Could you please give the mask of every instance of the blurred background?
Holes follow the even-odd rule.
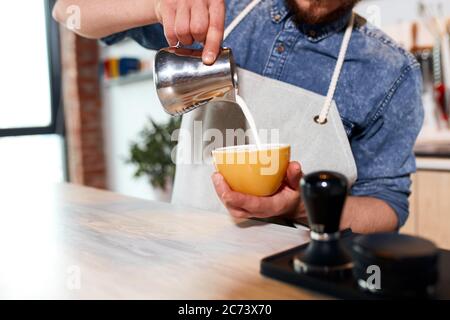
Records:
[[[152,62],[154,52],[142,48],[132,41],[127,39],[116,45],[107,47],[94,40],[83,39],[57,25],[50,16],[54,1],[49,0],[5,1],[0,14],[2,76],[0,82],[0,186],[34,184],[42,188],[47,184],[66,181],[109,190],[146,199],[169,201],[174,168],[170,160],[170,132],[179,126],[179,119],[169,117],[160,106],[153,87]],[[449,247],[450,213],[450,141],[449,117],[450,107],[450,49],[449,34],[450,0],[363,0],[358,5],[356,11],[386,32],[416,56],[422,66],[424,80],[423,99],[426,112],[425,124],[417,143],[418,173],[414,176],[413,193],[411,200],[411,217],[404,231],[425,236],[432,239],[442,246]]]

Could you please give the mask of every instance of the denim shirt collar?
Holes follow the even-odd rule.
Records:
[[[305,34],[310,41],[317,42],[335,33],[340,31],[346,27],[351,16],[352,12],[351,10],[338,19],[332,22],[324,24],[314,24],[298,23],[297,27],[301,32]],[[280,23],[282,22],[291,16],[291,14],[284,0],[271,0],[272,4],[271,6],[270,13],[271,18],[274,23]]]

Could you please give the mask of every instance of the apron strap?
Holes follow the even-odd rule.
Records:
[[[314,118],[315,121],[320,124],[325,124],[332,104],[332,102],[339,78],[343,65],[350,40],[353,29],[354,21],[354,14],[352,11],[351,17],[346,29],[341,46],[336,64],[325,100],[324,104],[319,115]],[[250,12],[256,6],[262,1],[260,0],[252,0],[236,17],[227,27],[224,32],[224,41],[229,35],[236,27]]]
[[[325,101],[323,106],[319,115],[315,117],[315,121],[320,124],[326,124],[328,114],[331,107],[332,102],[342,68],[350,40],[353,29],[354,21],[354,15],[353,11],[350,20],[345,32],[336,64],[331,81]]]
[[[243,11],[239,13],[236,17],[225,30],[224,33],[224,41],[229,35],[235,28],[249,13],[253,8],[261,2],[261,0],[252,0]]]

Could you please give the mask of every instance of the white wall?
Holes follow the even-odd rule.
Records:
[[[367,0],[360,2],[357,6],[356,11],[360,14],[366,17],[368,16],[378,8],[380,11],[380,20],[382,28],[390,25],[408,21],[415,20],[419,17],[418,10],[418,4],[421,2],[432,5],[442,4],[443,11],[442,13],[446,15],[450,15],[450,1],[446,0]]]
[[[145,178],[134,179],[133,175],[134,165],[126,164],[125,160],[129,155],[130,142],[138,139],[138,133],[148,122],[149,116],[158,122],[165,121],[170,117],[162,109],[156,95],[152,79],[143,81],[119,85],[104,86],[103,97],[103,108],[105,151],[107,170],[107,183],[109,189],[127,195],[155,200],[157,196]],[[102,48],[102,57],[117,57],[130,56],[150,60],[154,57],[154,52],[145,49],[131,41],[123,41],[122,43],[109,47]]]
[[[434,40],[434,36],[424,24],[419,12],[419,3],[426,3],[430,12],[435,11],[437,16],[450,17],[450,1],[445,0],[372,0],[370,1],[363,1],[358,4],[356,10],[359,14],[367,18],[369,21],[382,29],[406,49],[410,49],[413,45],[412,28],[412,22],[418,22],[418,28],[417,41],[416,45],[426,47],[433,46]],[[438,11],[439,3],[441,6],[442,11]]]

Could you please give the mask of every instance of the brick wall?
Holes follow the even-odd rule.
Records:
[[[71,182],[99,188],[106,188],[106,175],[102,131],[102,106],[100,84],[98,77],[99,49],[97,41],[83,38],[64,28],[61,28],[61,48],[63,75],[63,90],[67,145],[68,145],[69,178]]]

